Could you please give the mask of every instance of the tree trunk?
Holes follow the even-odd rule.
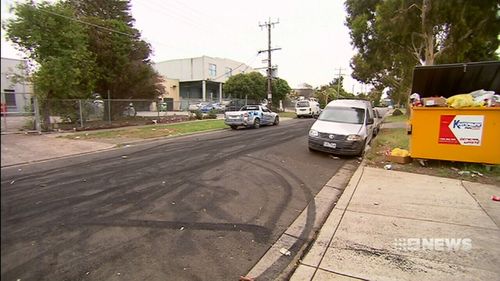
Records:
[[[48,131],[51,129],[50,110],[50,98],[52,94],[52,90],[51,89],[48,93],[46,98],[44,99],[43,100],[42,104],[43,124],[42,128],[44,131]]]
[[[433,65],[435,56],[434,51],[434,41],[433,26],[427,20],[427,16],[431,9],[431,0],[423,0],[421,12],[421,18],[422,32],[424,40],[424,46],[425,58],[424,65]]]

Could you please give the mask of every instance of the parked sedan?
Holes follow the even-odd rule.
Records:
[[[216,109],[218,111],[225,111],[226,107],[225,104],[221,103],[214,103],[213,105],[214,109]]]
[[[280,121],[277,113],[273,112],[266,107],[261,105],[247,105],[242,107],[239,111],[231,111],[225,113],[225,124],[229,126],[233,129],[236,129],[240,126],[258,128],[262,125],[278,125]]]
[[[202,105],[199,109],[202,113],[207,113],[211,111],[212,110],[216,109],[214,105],[215,104],[210,103]]]
[[[189,104],[188,110],[190,111],[194,111],[201,110],[201,108],[209,104],[206,102],[199,102],[195,104]]]

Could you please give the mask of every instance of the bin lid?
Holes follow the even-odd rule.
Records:
[[[500,61],[488,61],[486,62],[478,62],[436,65],[428,66],[419,66],[415,67],[413,74],[412,93],[418,93],[421,98],[437,96],[450,97],[454,95],[468,93],[476,90],[483,89],[489,91],[495,91],[496,94],[500,94]]]

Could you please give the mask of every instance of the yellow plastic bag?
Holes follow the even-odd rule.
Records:
[[[397,148],[396,148],[392,150],[391,153],[392,156],[398,156],[405,157],[410,155],[408,150]]]
[[[446,101],[448,106],[455,108],[474,107],[479,107],[483,106],[483,103],[474,101],[474,97],[470,94],[458,94],[460,95],[455,95],[451,97],[449,97]]]

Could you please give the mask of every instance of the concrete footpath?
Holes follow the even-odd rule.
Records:
[[[62,138],[56,138],[62,134],[1,134],[1,168],[6,167],[23,164],[31,163],[60,158],[110,149],[116,146],[115,144],[81,140],[73,140]]]
[[[291,280],[500,280],[500,203],[490,199],[492,195],[500,195],[500,187],[450,179],[365,167],[362,164],[354,174],[336,206],[321,229],[317,238],[292,275]]]

